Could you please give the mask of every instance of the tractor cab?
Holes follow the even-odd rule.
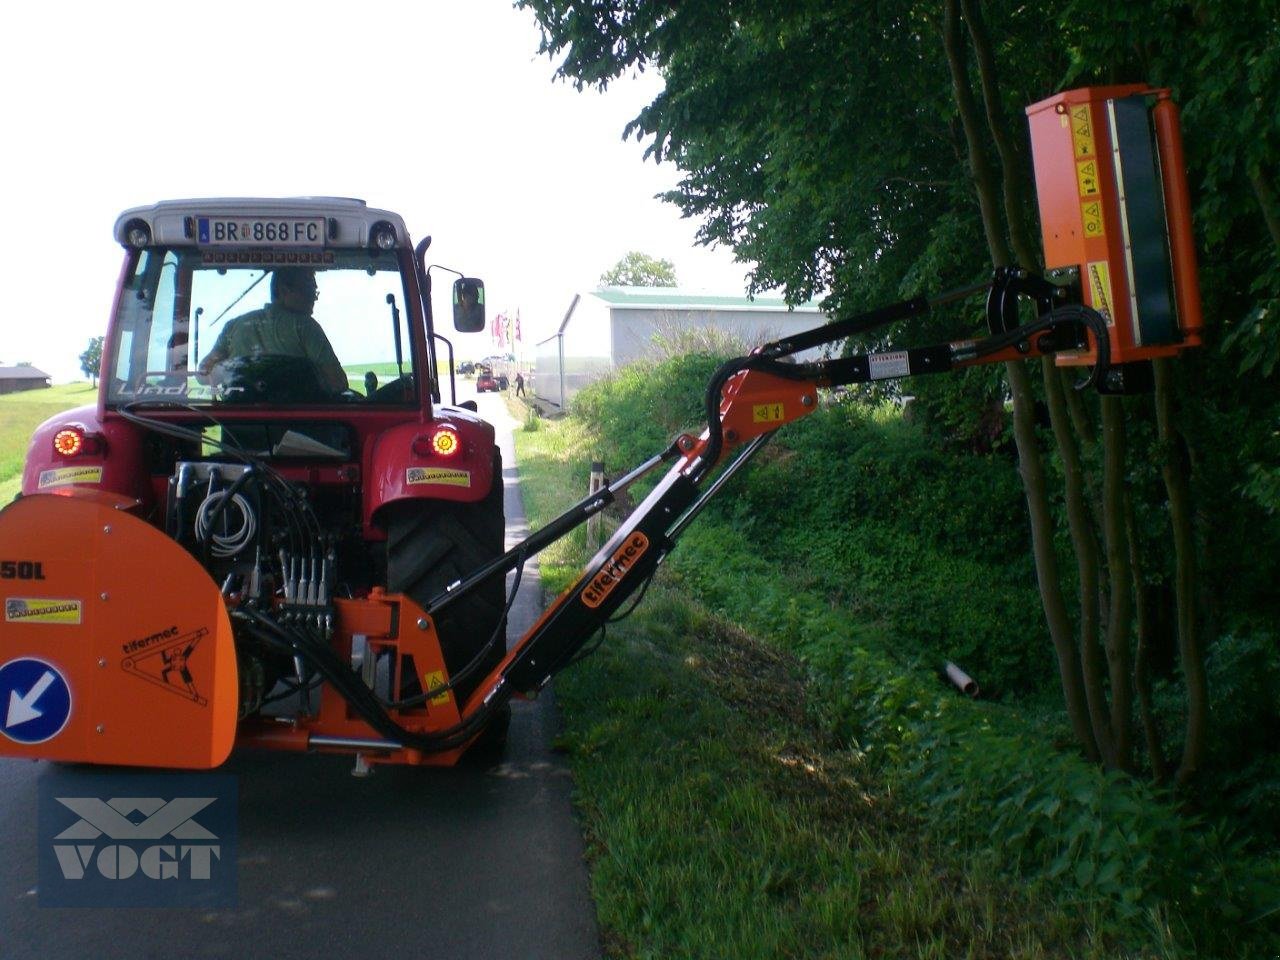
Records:
[[[347,200],[223,201],[176,201],[126,211],[116,223],[116,237],[126,248],[126,261],[104,358],[104,401],[108,407],[169,401],[204,408],[252,405],[317,407],[357,405],[413,407],[440,393],[427,334],[429,319],[407,233],[399,216]]]

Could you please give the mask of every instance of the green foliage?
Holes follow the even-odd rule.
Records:
[[[1204,522],[1225,551],[1211,551],[1205,573],[1229,623],[1239,611],[1252,616],[1269,606],[1261,599],[1274,592],[1274,567],[1262,581],[1238,564],[1237,543],[1258,541],[1254,556],[1273,556],[1280,539],[1280,449],[1275,426],[1280,413],[1273,400],[1280,356],[1280,325],[1276,321],[1280,292],[1280,183],[1275,176],[1280,152],[1280,112],[1275,109],[1272,92],[1280,87],[1280,22],[1273,0],[1250,0],[1230,5],[1164,0],[1139,7],[1075,0],[1063,8],[1061,20],[1069,24],[1073,63],[1066,84],[1139,79],[1172,88],[1181,107],[1197,236],[1206,328],[1207,356],[1193,360],[1188,383],[1195,399],[1184,427],[1194,448]],[[1220,253],[1229,243],[1232,255]]]
[[[622,956],[712,958],[949,957],[962,942],[966,956],[1002,960],[1057,955],[1085,942],[1084,924],[1071,906],[1037,900],[1012,878],[932,841],[858,753],[823,747],[821,732],[790,699],[797,688],[795,664],[775,656],[663,588],[655,587],[639,614],[611,633],[597,656],[557,679],[557,695],[567,718],[558,746],[570,755],[592,863],[592,887],[605,935],[627,944]]]
[[[666,87],[624,131],[646,141],[654,158],[676,163],[683,178],[667,198],[700,224],[699,239],[729,247],[753,267],[753,289],[781,286],[795,302],[822,293],[826,309],[839,317],[910,295],[958,286],[984,274],[990,267],[940,32],[940,4],[802,1],[762,4],[698,1],[605,4],[568,0],[519,0],[540,20],[543,51],[557,60],[559,75],[581,85],[603,85],[632,69],[658,68]],[[991,114],[1014,148],[1013,172],[1031,185],[1024,107],[1066,87],[1146,81],[1170,89],[1180,107],[1199,258],[1206,347],[1180,360],[1180,428],[1187,440],[1194,498],[1204,635],[1214,637],[1280,618],[1276,560],[1280,555],[1280,413],[1274,398],[1280,367],[1280,182],[1276,176],[1280,123],[1273,92],[1280,87],[1280,23],[1273,0],[1220,4],[1167,0],[1141,5],[1075,0],[1052,10],[994,0],[980,5],[992,37],[1001,99]],[[1007,446],[998,370],[911,382],[916,422],[951,449],[984,457]],[[1128,402],[1135,445],[1129,472],[1147,587],[1157,591],[1172,581],[1165,487],[1156,467],[1168,453],[1154,441],[1148,400]],[[876,346],[911,346],[979,328],[978,316],[953,310],[901,324],[871,340]],[[950,563],[903,545],[911,541],[862,541],[855,549],[884,567],[887,583]],[[951,596],[936,617],[913,595],[902,600],[930,641],[971,627]],[[1018,551],[998,553],[992,583],[1026,585],[1031,579],[1014,562]],[[1057,500],[1064,591],[1072,596],[1075,568]],[[1018,684],[1016,663],[1002,657],[992,664],[999,685]],[[856,575],[837,586],[842,597],[869,589]],[[1051,453],[1047,472],[1060,491],[1061,467]],[[884,387],[864,393],[873,401],[898,396]],[[966,570],[954,570],[947,579],[968,584]],[[847,545],[865,534],[844,532],[837,539]]]
[[[1046,669],[1046,647],[1016,469],[1005,456],[972,458],[929,444],[919,427],[904,423],[894,407],[875,409],[847,400],[834,402],[781,434],[706,514],[745,532],[758,555],[786,570],[803,570],[806,584],[818,592],[890,627],[903,651],[939,663],[948,659],[962,663],[995,693],[1025,691],[1052,680]],[[721,360],[712,356],[694,355],[632,365],[580,392],[573,411],[595,437],[611,473],[636,464],[666,446],[673,435],[705,421],[702,389]]]
[[[1267,957],[1279,942],[1276,871],[1208,817],[1185,816],[1161,793],[1060,751],[1014,709],[960,699],[934,677],[934,661],[909,655],[887,624],[814,590],[812,562],[777,563],[761,549],[760,533],[714,517],[692,526],[633,619],[611,631],[601,653],[556,681],[567,724],[561,743],[573,761],[602,925],[638,956],[748,956],[912,956]],[[535,526],[569,501],[587,449],[597,442],[572,418],[519,438],[522,479]],[[689,597],[802,658],[805,684],[757,654],[736,666],[722,651],[733,631],[689,604]],[[1251,689],[1231,691],[1242,703],[1277,687],[1262,644],[1244,643],[1211,656],[1212,677],[1252,675]],[[893,418],[841,408],[834,412],[866,430]],[[1076,921],[1084,926],[1089,946],[1075,945]],[[794,726],[799,711],[816,734]]]
[[[705,421],[704,404],[705,385],[724,358],[703,354],[687,354],[656,362],[643,361],[629,365],[583,389],[574,398],[572,412],[592,435],[600,438],[601,450],[610,473],[636,465],[668,446],[677,432],[692,428]]]
[[[1277,317],[1280,313],[1280,299],[1272,299],[1259,304],[1228,333],[1222,344],[1223,351],[1238,357],[1240,373],[1270,378],[1280,362],[1280,337],[1277,333]]]
[[[1219,637],[1209,648],[1205,664],[1214,705],[1205,774],[1195,796],[1202,808],[1228,815],[1256,849],[1275,849],[1280,842],[1280,756],[1274,748],[1280,740],[1280,641],[1272,623]],[[1181,717],[1182,685],[1166,680],[1155,687],[1155,709],[1164,729],[1175,732]]]
[[[98,336],[90,339],[87,349],[79,357],[82,371],[95,382],[100,373],[104,337]]]
[[[609,270],[599,276],[600,287],[609,286],[671,287],[678,285],[673,262],[663,259],[657,259],[637,251],[631,251]]]
[[[824,306],[837,316],[971,280],[989,269],[948,69],[941,56],[939,4],[826,2],[720,3],[713,0],[607,4],[568,0],[522,0],[544,27],[543,50],[560,59],[561,76],[599,86],[635,67],[660,69],[666,88],[626,129],[683,172],[669,199],[701,223],[700,240],[725,245],[751,263],[753,289],[781,286],[792,301],[825,292]],[[1202,634],[1209,639],[1214,690],[1236,699],[1241,715],[1218,705],[1215,717],[1243,735],[1250,720],[1266,731],[1275,710],[1234,672],[1269,673],[1260,660],[1280,611],[1276,561],[1280,552],[1280,443],[1274,378],[1280,373],[1280,184],[1275,173],[1280,152],[1280,23],[1273,0],[1218,5],[1176,0],[1140,5],[1073,0],[1053,10],[999,1],[981,5],[993,33],[1002,100],[993,115],[1015,145],[1014,172],[1029,181],[1023,107],[1065,87],[1140,81],[1171,88],[1182,110],[1204,305],[1206,347],[1179,362],[1183,449],[1165,450],[1155,439],[1148,400],[1127,401],[1134,451],[1128,470],[1146,589],[1157,592],[1171,584],[1168,512],[1159,463],[1186,454],[1194,492]],[[894,441],[896,426],[860,448],[852,438],[821,445],[823,412],[762,456],[761,478],[734,482],[744,507],[695,535],[715,541],[698,569],[683,568],[693,587],[762,615],[791,644],[815,637],[825,604],[892,639],[897,654],[927,662],[956,649],[985,685],[1015,691],[1035,688],[1037,667],[1049,664],[1033,602],[1024,528],[1011,484],[992,483],[1004,433],[997,414],[1006,396],[991,371],[914,387],[917,425],[947,449]],[[1111,849],[1131,838],[1103,830],[1063,845],[1061,831],[1034,833],[1043,809],[1033,791],[1001,824],[1031,823],[1027,837],[1001,834],[1013,848],[1066,857],[1062,871],[1042,870],[1046,884],[1071,875],[1078,887],[1150,909],[1170,873],[1129,882],[1140,860],[1116,866]],[[1238,903],[1220,863],[1234,848],[1226,840],[1199,855],[1169,846],[1171,863],[1185,864],[1200,885],[1150,921],[1165,942],[1180,942],[1179,923],[1207,923],[1206,889]],[[1236,769],[1214,768],[1226,800],[1248,825],[1250,801],[1270,817],[1278,769],[1275,736],[1246,754],[1221,747]],[[974,317],[943,314],[883,332],[876,346],[919,345],[943,330],[973,329]],[[1112,815],[1110,781],[1098,780],[1073,817]],[[972,770],[997,780],[1038,774],[995,764]],[[1166,666],[1159,693],[1165,707],[1177,698],[1177,677]],[[991,512],[985,519],[947,514],[948,499]],[[737,527],[756,566],[748,569],[728,544]],[[1154,815],[1146,838],[1159,849],[1170,830]],[[601,407],[592,422],[620,426],[628,417]],[[1072,794],[1076,780],[1046,767],[1056,789]],[[1175,750],[1179,728],[1164,709],[1161,720]],[[1002,620],[1013,627],[1003,640],[983,632]],[[810,493],[834,477],[830,504]],[[1048,474],[1060,491],[1062,465],[1049,457]],[[1074,563],[1061,563],[1068,593]],[[1120,875],[1131,893],[1107,888]],[[870,401],[897,397],[882,388]]]
[[[1254,955],[1249,948],[1277,942],[1276,918],[1259,919],[1280,894],[1273,871],[1246,854],[1242,838],[1219,824],[1178,813],[1171,798],[1119,774],[1105,774],[1073,753],[1063,753],[1008,708],[969,701],[948,693],[925,664],[904,660],[895,634],[821,601],[806,589],[804,572],[780,571],[757,554],[755,544],[727,526],[695,527],[672,559],[677,582],[718,611],[798,652],[814,686],[812,705],[834,737],[860,755],[891,792],[901,794],[924,819],[931,838],[971,856],[994,856],[1000,868],[1031,880],[1042,894],[1091,916],[1099,926],[1140,944],[1165,933],[1189,955],[1230,957]]]

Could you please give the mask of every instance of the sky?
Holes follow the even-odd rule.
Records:
[[[653,195],[677,184],[678,170],[643,159],[645,143],[622,139],[623,128],[662,88],[654,71],[622,79],[601,93],[553,80],[556,63],[538,52],[539,34],[533,15],[502,0],[384,0],[378,4],[226,0],[206,5],[145,0],[95,5],[51,1],[11,7],[0,43],[0,66],[7,211],[0,234],[7,312],[0,320],[0,363],[29,361],[59,382],[82,378],[78,358],[92,336],[104,334],[123,252],[111,235],[116,216],[126,208],[187,196],[353,196],[402,215],[414,240],[433,236],[429,260],[485,280],[489,313],[519,311],[526,345],[554,332],[576,292],[595,290],[600,276],[632,249],[673,262],[681,287],[742,295],[748,266],[734,262],[731,251],[695,246],[696,224]],[[483,357],[495,349],[486,335],[455,336],[460,357]],[[443,284],[437,286],[436,317],[449,316]]]

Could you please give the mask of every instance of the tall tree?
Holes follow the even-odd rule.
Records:
[[[91,337],[87,348],[79,357],[82,371],[91,378],[91,382],[96,386],[100,371],[104,336]]]
[[[599,277],[599,286],[643,286],[647,287],[676,286],[677,280],[673,262],[663,259],[658,259],[638,251],[630,251],[611,268]]]
[[[1139,80],[1176,85],[1188,130],[1192,182],[1207,187],[1195,210],[1203,238],[1223,244],[1230,233],[1237,255],[1204,265],[1207,315],[1226,318],[1237,362],[1271,377],[1280,372],[1280,279],[1274,159],[1280,142],[1280,117],[1266,94],[1280,83],[1280,31],[1271,0],[1248,0],[1223,11],[1203,0],[1158,0],[1140,13],[1096,0],[1073,0],[1055,14],[1002,0],[903,0],[874,4],[809,0],[699,0],[605,4],[580,0],[521,0],[543,25],[543,51],[560,59],[559,75],[577,84],[604,86],[631,68],[661,70],[666,88],[624,131],[648,140],[650,156],[677,164],[683,176],[668,198],[701,223],[700,240],[727,246],[750,263],[753,289],[781,286],[792,301],[826,292],[825,309],[839,316],[923,290],[960,285],[987,271],[991,262],[1037,267],[1022,107],[1060,87]],[[1230,597],[1259,614],[1279,607],[1263,569],[1249,569],[1236,551],[1210,548],[1195,532],[1217,528],[1245,531],[1280,549],[1280,522],[1255,508],[1200,507],[1192,484],[1149,467],[1179,450],[1207,490],[1239,490],[1280,519],[1280,482],[1273,432],[1259,426],[1275,419],[1274,391],[1242,381],[1218,355],[1205,350],[1192,360],[1198,403],[1184,410],[1186,442],[1162,412],[1159,431],[1151,404],[1111,401],[1088,408],[1048,362],[1036,384],[1021,364],[1008,365],[1005,384],[994,368],[921,383],[920,393],[940,410],[975,410],[1014,396],[1014,433],[1025,483],[1041,591],[1071,716],[1083,749],[1115,766],[1130,765],[1133,672],[1152,770],[1163,770],[1150,701],[1151,647],[1160,643],[1150,587],[1211,578],[1201,597]],[[1179,631],[1189,706],[1180,780],[1194,773],[1203,744],[1205,699],[1195,610],[1179,592]],[[953,314],[882,334],[880,343],[921,342]],[[1054,443],[1043,456],[1033,414],[1037,399],[1047,401]],[[1214,457],[1196,456],[1195,439],[1213,444]],[[1234,450],[1218,439],[1225,428],[1240,442]],[[989,37],[983,21],[1000,24],[998,44]],[[1171,533],[1162,522],[1172,512],[1182,526]],[[1225,601],[1210,616],[1231,615]],[[1195,574],[1197,551],[1209,558]],[[1061,496],[1048,486],[1064,479]]]

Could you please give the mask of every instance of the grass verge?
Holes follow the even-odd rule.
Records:
[[[96,399],[96,388],[87,383],[80,382],[55,386],[47,389],[26,391],[0,396],[0,505],[9,503],[20,489],[21,475],[30,438],[36,427],[46,419],[68,409],[94,403]]]
[[[800,661],[765,644],[663,584],[663,574],[633,618],[611,629],[599,652],[556,680],[566,724],[560,743],[570,756],[588,846],[598,915],[611,957],[997,957],[1116,956],[1116,944],[1075,905],[1059,903],[999,871],[990,852],[961,850],[941,842],[871,748],[858,748],[834,733],[828,712]],[[585,488],[592,439],[570,418],[516,433],[526,511],[535,527],[551,518]],[[579,570],[584,554],[582,542],[569,540],[542,557],[543,581],[552,591],[563,588]]]

